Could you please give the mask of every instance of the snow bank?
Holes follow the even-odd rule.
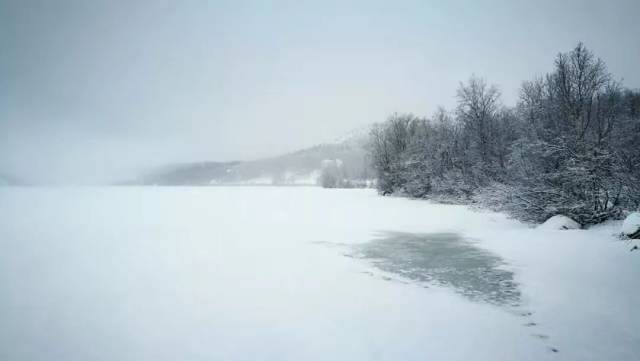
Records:
[[[635,212],[627,216],[623,223],[621,232],[622,231],[623,235],[633,238],[640,238],[640,212]]]
[[[542,224],[538,226],[539,229],[554,230],[565,230],[580,229],[581,225],[572,219],[566,216],[562,215],[557,215],[550,218]]]

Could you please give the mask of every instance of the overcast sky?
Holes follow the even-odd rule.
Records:
[[[640,1],[315,1],[146,1],[0,0],[0,173],[10,173],[32,181],[86,183],[125,178],[146,167],[180,161],[253,159],[333,140],[347,132],[381,120],[394,111],[428,115],[438,106],[453,107],[458,83],[475,73],[500,86],[505,104],[514,104],[521,81],[550,70],[556,53],[569,50],[581,40],[608,64],[610,71],[628,87],[640,88]]]

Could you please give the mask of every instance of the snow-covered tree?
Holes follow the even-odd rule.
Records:
[[[382,194],[398,193],[413,197],[434,197],[466,201],[480,201],[492,207],[505,210],[522,219],[542,221],[556,214],[564,214],[585,225],[621,216],[623,210],[640,208],[640,92],[625,89],[611,78],[603,61],[596,57],[580,42],[573,50],[557,55],[552,73],[523,83],[518,104],[513,109],[502,106],[497,88],[474,76],[460,86],[457,93],[458,105],[453,113],[440,109],[429,119],[416,117],[410,114],[394,114],[385,123],[376,125],[370,135],[370,157],[377,176],[377,187]]]

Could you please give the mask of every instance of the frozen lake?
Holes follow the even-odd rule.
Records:
[[[378,196],[372,190],[331,190],[301,187],[255,187],[165,188],[160,187],[4,188],[0,191],[0,360],[430,360],[633,360],[640,356],[640,258],[612,236],[615,224],[587,231],[537,231],[496,213],[472,211],[464,207]]]

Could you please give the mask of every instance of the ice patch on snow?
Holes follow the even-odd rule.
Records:
[[[505,262],[498,256],[484,249],[475,246],[473,242],[456,233],[434,233],[418,234],[395,232],[385,232],[373,241],[355,246],[357,257],[371,260],[376,267],[386,272],[397,274],[410,280],[429,283],[451,288],[468,299],[499,305],[517,306],[520,302],[521,293],[511,271],[504,269]]]

